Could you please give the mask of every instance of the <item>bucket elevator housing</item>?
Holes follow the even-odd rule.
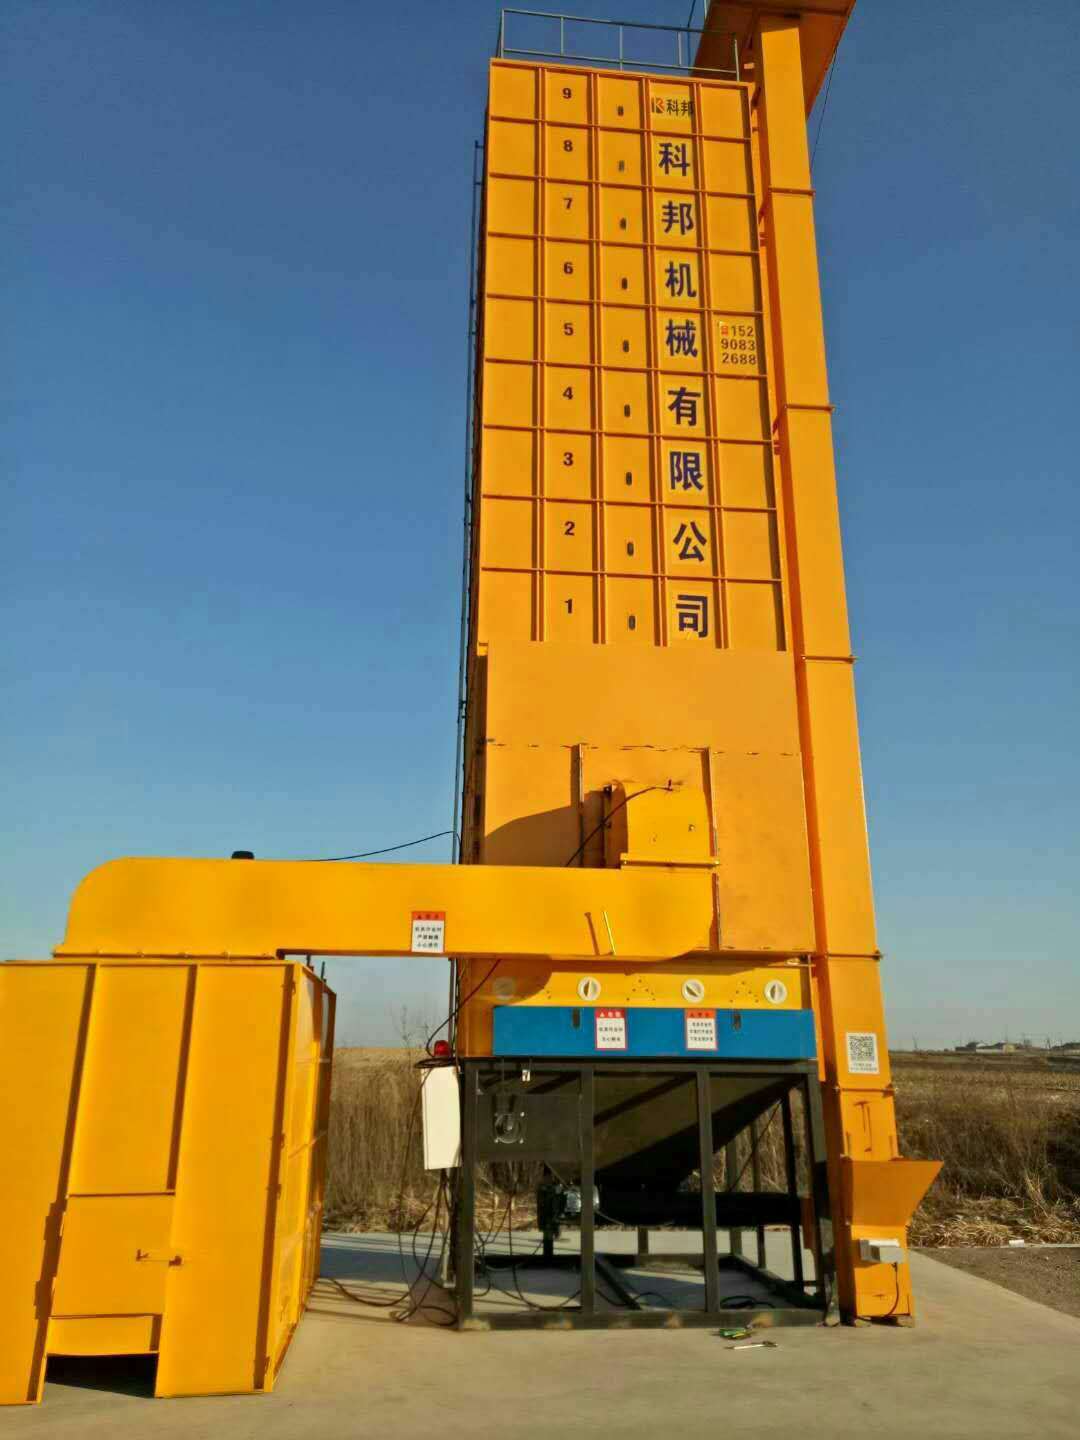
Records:
[[[726,1310],[724,1278],[733,1266],[770,1284],[770,1319],[911,1318],[905,1227],[938,1166],[899,1158],[882,1006],[842,563],[806,125],[853,0],[782,6],[732,0],[710,5],[696,59],[668,70],[581,64],[564,52],[517,58],[504,38],[491,65],[480,221],[462,839],[457,866],[141,859],[106,864],[82,881],[52,961],[0,966],[0,1115],[7,1155],[0,1181],[0,1401],[37,1401],[49,1353],[158,1353],[158,1394],[269,1389],[316,1271],[334,1002],[301,956],[448,954],[457,979],[453,1053],[463,1119],[452,1259],[462,1325],[473,1325],[476,1166],[521,1158],[545,1167],[538,1200],[546,1241],[569,1216],[580,1228],[580,1295],[559,1323],[598,1324],[596,1230],[604,1224],[700,1230],[705,1320],[754,1312]],[[782,1114],[788,1189],[716,1183],[714,1159]],[[796,1275],[783,1283],[742,1257],[740,1235],[774,1223],[792,1230]]]

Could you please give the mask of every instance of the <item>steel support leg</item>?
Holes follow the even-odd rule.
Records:
[[[475,1235],[475,1185],[478,1076],[474,1067],[467,1063],[463,1066],[462,1087],[463,1128],[461,1162],[461,1175],[458,1198],[454,1252],[455,1291],[457,1300],[459,1325],[472,1318],[474,1297]]]
[[[697,1106],[699,1137],[699,1155],[702,1210],[704,1268],[706,1295],[706,1313],[712,1313],[720,1309],[715,1186],[713,1174],[713,1143],[710,1077],[706,1069],[699,1068],[696,1072]]]
[[[595,1223],[594,1200],[595,1172],[594,1164],[595,1114],[595,1076],[592,1066],[585,1066],[581,1076],[581,1190],[582,1208],[580,1225],[581,1311],[583,1316],[590,1317],[595,1313]]]
[[[725,1147],[725,1186],[728,1191],[734,1191],[739,1182],[738,1151],[737,1140],[732,1140]],[[732,1255],[741,1257],[743,1250],[743,1239],[741,1230],[732,1226],[729,1230],[729,1247]]]
[[[820,1082],[816,1076],[809,1076],[805,1083],[805,1107],[812,1192],[817,1232],[819,1263],[818,1292],[825,1305],[827,1323],[836,1323],[839,1317],[836,1277],[836,1261],[827,1167],[827,1145]]]
[[[798,1205],[798,1179],[790,1091],[785,1091],[781,1100],[786,1173],[788,1194],[795,1212]],[[793,1272],[796,1286],[802,1287],[804,1280],[803,1253],[799,1215],[794,1214],[790,1225]]]
[[[751,1186],[754,1193],[758,1194],[761,1190],[761,1166],[759,1150],[762,1134],[760,1117],[756,1117],[750,1124],[751,1153]],[[759,1224],[756,1228],[757,1262],[760,1268],[767,1268],[766,1236],[765,1227]]]

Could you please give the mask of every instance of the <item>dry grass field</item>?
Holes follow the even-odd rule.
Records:
[[[1041,1052],[994,1055],[922,1052],[892,1055],[902,1154],[945,1160],[944,1170],[914,1219],[912,1243],[931,1246],[1004,1245],[1010,1239],[1050,1242],[1080,1242],[1080,1057],[1054,1062]],[[413,1228],[432,1202],[435,1187],[421,1165],[416,1061],[422,1053],[413,1049],[343,1049],[335,1053],[327,1195],[327,1223],[340,1229]],[[478,1197],[480,1218],[495,1221],[509,1209],[514,1224],[531,1224],[532,1175],[506,1176],[488,1175]],[[782,1159],[779,1123],[768,1126],[758,1149],[764,1187],[779,1185]]]
[[[962,1052],[895,1053],[892,1058],[901,1151],[913,1157],[944,1159],[944,1170],[915,1216],[913,1243],[928,1245],[994,1245],[1020,1238],[1031,1242],[1080,1242],[1080,1057],[1052,1060],[1045,1052],[1029,1051],[1006,1054],[973,1054]]]

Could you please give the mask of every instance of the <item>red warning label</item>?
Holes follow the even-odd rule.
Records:
[[[412,911],[411,948],[412,953],[445,954],[445,912]]]
[[[718,1048],[716,1010],[695,1009],[685,1011],[685,1042],[687,1051],[714,1051]]]
[[[625,1008],[599,1008],[594,1011],[595,1029],[595,1049],[600,1050],[617,1050],[625,1051],[627,1047],[627,1024]]]

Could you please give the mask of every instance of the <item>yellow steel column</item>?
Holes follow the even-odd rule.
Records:
[[[815,908],[816,948],[814,971],[820,1002],[830,1185],[836,1232],[840,1308],[849,1315],[902,1317],[912,1312],[906,1265],[860,1265],[857,1260],[858,1206],[852,1203],[851,1162],[895,1160],[898,1147],[879,974],[858,742],[853,672],[845,595],[813,213],[798,16],[765,16],[760,19],[755,41],[765,194],[761,217],[767,258],[772,337],[776,358],[777,426],[788,533],[793,629]]]

